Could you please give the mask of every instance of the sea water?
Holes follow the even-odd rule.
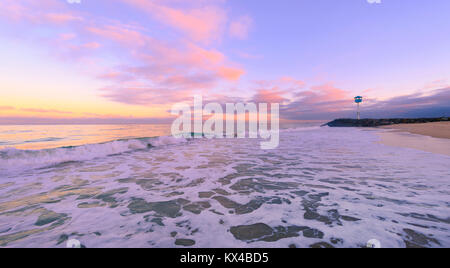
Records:
[[[87,247],[364,247],[369,240],[377,239],[383,247],[450,247],[450,157],[412,149],[386,146],[379,143],[378,130],[370,129],[320,127],[315,124],[281,130],[280,145],[276,150],[260,150],[258,139],[175,139],[165,134],[165,127],[125,126],[66,126],[70,131],[54,126],[62,132],[58,136],[53,130],[46,134],[44,126],[1,127],[0,172],[0,247],[65,247],[68,239],[76,239]]]

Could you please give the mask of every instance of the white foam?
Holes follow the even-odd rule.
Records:
[[[166,136],[161,137],[123,140],[117,140],[104,143],[92,144],[70,147],[64,147],[51,149],[31,150],[21,150],[10,147],[0,150],[0,172],[10,172],[18,170],[28,170],[57,164],[66,162],[79,161],[85,161],[133,151],[148,148],[182,143],[187,142],[185,138],[177,139]]]
[[[432,242],[424,246],[437,247],[449,247],[448,223],[450,212],[448,156],[434,154],[412,149],[389,147],[378,143],[379,138],[374,132],[352,128],[324,128],[281,132],[280,147],[275,150],[260,150],[258,139],[195,139],[191,142],[164,137],[146,140],[119,141],[102,149],[103,153],[115,154],[73,166],[64,172],[57,168],[46,173],[9,177],[0,183],[7,186],[0,187],[0,205],[6,202],[11,206],[26,201],[38,202],[37,198],[26,199],[31,196],[74,184],[71,179],[80,178],[88,183],[82,186],[74,185],[75,189],[100,187],[102,192],[125,187],[129,189],[126,193],[113,195],[119,205],[115,207],[78,208],[80,202],[102,202],[97,199],[77,200],[78,195],[63,195],[56,203],[37,203],[42,207],[60,213],[65,213],[72,218],[57,229],[31,235],[7,245],[13,247],[55,247],[60,234],[72,234],[88,247],[175,247],[175,238],[195,239],[196,247],[287,247],[292,244],[302,248],[318,242],[330,242],[333,237],[343,241],[333,245],[337,247],[352,247],[365,246],[370,239],[378,239],[383,247],[404,247],[407,237],[406,228],[437,240],[440,244]],[[272,242],[261,241],[249,243],[235,239],[229,230],[232,226],[263,223],[272,227],[305,226],[319,230],[324,233],[323,239],[306,237],[302,234]],[[151,211],[140,214],[131,214],[128,205],[136,198],[141,198],[149,202],[161,202],[182,198],[191,202],[206,201],[212,206],[198,215],[180,208],[181,217],[162,217]],[[250,213],[237,215],[214,199],[199,198],[199,192],[214,191],[218,187],[230,193],[226,198],[244,204],[261,197],[277,197],[289,199],[290,203],[265,204]],[[316,206],[318,215],[326,215],[331,210],[360,220],[328,224],[317,220],[305,218],[304,200],[311,201],[311,196],[327,193]],[[36,228],[36,214],[13,216],[0,215],[0,230],[10,230],[1,235],[7,235]],[[262,189],[241,193],[231,186],[244,179],[262,179],[275,183],[282,182],[299,184],[297,189]],[[145,189],[132,179],[148,180],[149,184]],[[164,227],[153,222],[153,218],[163,218]],[[38,181],[41,188],[32,189],[28,184]],[[150,150],[136,150],[149,144],[156,147]],[[303,197],[297,196],[292,191],[307,191]],[[224,183],[223,179],[231,175],[229,184]],[[129,183],[117,182],[125,178],[131,179]],[[11,155],[22,153],[9,148]],[[116,154],[125,150],[132,153]],[[178,232],[174,239],[171,232]],[[20,207],[9,207],[11,211]],[[211,209],[222,214],[215,214]],[[76,152],[82,155],[87,152]],[[171,195],[176,191],[178,196]]]

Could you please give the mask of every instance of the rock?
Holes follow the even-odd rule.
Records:
[[[267,237],[260,239],[262,241],[270,242],[274,242],[283,239],[293,237],[297,237],[299,236],[299,232],[306,229],[308,227],[291,226],[285,227],[283,226],[279,226],[274,228],[274,230],[273,234]]]
[[[399,124],[405,124],[424,123],[433,122],[448,121],[448,117],[442,117],[440,118],[405,118],[383,119],[363,119],[359,120],[355,119],[337,119],[327,123],[322,126],[337,127],[374,127],[386,125]]]
[[[226,196],[230,195],[231,194],[226,191],[226,190],[219,188],[212,190],[214,191],[218,194]]]
[[[440,242],[433,238],[417,232],[413,230],[409,229],[403,229],[403,230],[406,234],[406,238],[404,241],[406,245],[407,248],[420,248],[428,246],[431,246],[430,242],[440,246]]]
[[[128,188],[126,187],[122,188],[120,188],[108,191],[104,193],[98,195],[95,199],[97,199],[101,200],[105,202],[116,202],[115,198],[112,197],[113,195],[118,194],[124,194],[128,192]]]
[[[94,202],[90,203],[88,202],[85,202],[78,204],[77,208],[89,208],[102,207],[103,205],[99,202]]]
[[[294,190],[299,188],[299,184],[294,182],[285,182],[273,181],[261,178],[253,178],[249,179],[242,179],[240,180],[230,187],[230,189],[243,193],[248,192],[256,192],[265,193],[263,192],[268,191],[285,190],[292,189]]]
[[[42,214],[39,217],[35,224],[37,226],[43,226],[56,221],[64,221],[64,220],[67,216],[67,214],[62,213],[58,213],[51,211],[47,211]]]
[[[199,192],[199,198],[209,198],[215,194],[214,192]]]
[[[251,240],[260,238],[266,236],[270,235],[274,232],[273,231],[271,227],[265,224],[261,223],[255,223],[257,224],[247,225],[243,225],[232,227],[231,226],[230,231],[236,239],[241,240]]]
[[[195,241],[190,239],[176,239],[175,244],[175,245],[184,246],[191,246],[195,245]]]
[[[156,212],[159,215],[167,217],[174,218],[180,216],[181,204],[184,204],[186,200],[180,199],[168,201],[158,202],[146,202],[144,199],[136,198],[128,205],[128,207],[131,213],[136,214],[146,213],[152,211]]]
[[[165,197],[170,197],[183,195],[184,193],[185,192],[181,192],[175,191],[176,192],[172,192],[170,193],[165,195]]]
[[[283,239],[293,237],[298,237],[300,232],[302,232],[304,237],[311,238],[323,238],[324,233],[316,229],[311,228],[306,226],[279,226],[272,228],[266,224],[260,223],[250,225],[243,225],[239,226],[231,227],[230,231],[236,239],[244,241],[253,242],[257,241],[274,242]]]
[[[197,202],[191,203],[183,207],[183,209],[193,213],[195,214],[199,214],[204,210],[205,210],[211,207],[210,203],[206,201],[200,201],[202,202]]]
[[[57,244],[58,245],[62,243],[67,241],[69,238],[70,237],[66,234],[62,234],[58,239]]]
[[[301,190],[302,191],[295,191],[291,192],[291,193],[296,195],[302,197],[309,193],[309,192]]]
[[[224,207],[230,209],[235,209],[229,212],[235,213],[238,215],[247,214],[252,212],[256,210],[262,206],[262,204],[267,200],[259,199],[251,200],[249,203],[245,204],[240,204],[223,196],[216,196],[212,198],[216,200]]]
[[[252,212],[260,208],[264,204],[282,204],[283,202],[290,203],[290,201],[286,199],[281,199],[278,197],[258,197],[245,204],[241,204],[234,201],[226,197],[222,196],[216,196],[212,197],[217,201],[224,207],[228,209],[234,209],[229,211],[230,215],[234,213],[238,215],[247,214]]]
[[[340,218],[341,219],[345,221],[354,222],[359,221],[362,219],[354,218],[355,217],[341,215]]]
[[[331,239],[330,237],[330,241],[331,243],[336,245],[337,244],[342,244],[344,242],[343,239],[339,238],[332,237]]]
[[[154,218],[151,220],[149,221],[157,224],[157,225],[161,226],[165,226],[163,222],[162,218]]]
[[[307,229],[303,230],[303,235],[308,238],[317,238],[322,239],[324,235],[324,233],[316,229],[311,228],[307,227]]]
[[[308,247],[312,248],[334,248],[333,246],[325,242],[319,242],[314,244],[313,244]]]

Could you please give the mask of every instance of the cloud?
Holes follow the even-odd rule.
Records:
[[[423,93],[416,93],[392,98],[387,100],[375,101],[367,107],[362,108],[366,116],[378,117],[431,117],[450,116],[450,87],[442,88]]]
[[[83,44],[79,47],[90,49],[97,49],[101,47],[101,44],[100,44],[96,42],[90,42],[88,43]]]
[[[220,39],[227,20],[227,15],[224,8],[219,4],[223,1],[184,1],[191,4],[187,7],[185,2],[183,8],[179,7],[175,7],[170,5],[175,3],[180,5],[181,1],[157,1],[135,0],[122,0],[122,1],[151,15],[154,19],[183,33],[193,41],[208,43]]]
[[[291,77],[284,77],[274,80],[265,80],[255,81],[255,95],[246,101],[272,103],[280,103],[280,117],[285,120],[328,120],[336,118],[352,118],[356,116],[356,106],[353,99],[353,95],[350,91],[337,87],[331,82],[307,87],[305,82]],[[450,115],[450,87],[445,87],[440,89],[394,97],[389,99],[381,100],[364,96],[365,101],[361,105],[362,116],[368,118],[422,117],[437,117]]]
[[[87,117],[65,118],[43,117],[39,117],[35,116],[31,117],[22,116],[10,117],[4,117],[0,116],[0,125],[6,125],[29,124],[33,125],[48,124],[113,124],[170,124],[174,119],[171,117],[156,118],[152,117],[142,118],[118,117],[102,117],[93,118]]]
[[[236,20],[231,22],[229,28],[229,35],[234,38],[240,39],[242,40],[247,38],[251,29],[253,25],[253,21],[251,17],[247,15],[241,17]]]
[[[114,101],[129,104],[143,105],[154,104],[164,104],[178,100],[178,95],[183,95],[187,92],[201,91],[205,94],[214,89],[219,83],[224,82],[232,83],[238,80],[245,72],[242,68],[229,61],[225,55],[214,49],[205,49],[190,42],[178,42],[176,46],[168,43],[153,39],[142,49],[136,49],[132,56],[136,59],[134,64],[122,65],[99,76],[100,77],[114,83],[110,86],[103,88],[102,96]]]
[[[71,14],[67,13],[48,13],[43,15],[43,19],[49,22],[57,24],[62,24],[75,21],[81,21],[84,19],[83,18],[79,16],[75,16]]]
[[[13,110],[16,108],[9,106],[0,106],[0,110]]]
[[[48,109],[32,108],[21,108],[20,110],[25,112],[38,113],[46,113],[63,114],[72,114],[72,112],[56,110],[52,109]]]
[[[87,31],[99,37],[102,37],[109,40],[114,41],[128,47],[143,47],[149,43],[152,39],[137,31],[129,28],[128,25],[122,24],[117,25],[106,25],[90,26],[86,27]]]
[[[42,29],[55,37],[37,41],[47,46],[51,52],[61,59],[83,63],[86,61],[93,62],[91,72],[95,78],[102,80],[108,85],[101,88],[98,95],[113,101],[128,104],[145,105],[171,102],[177,100],[187,92],[200,91],[206,94],[219,85],[225,83],[235,83],[245,74],[245,70],[238,64],[229,60],[227,56],[218,50],[205,44],[222,39],[227,21],[227,13],[222,0],[197,0],[193,1],[167,0],[146,1],[142,0],[116,0],[124,3],[136,12],[142,11],[159,23],[169,28],[170,39],[159,31],[157,35],[149,30],[147,20],[138,20],[146,25],[139,25],[139,22],[127,23],[111,18],[106,18],[85,10],[81,12],[64,2],[52,0],[43,0],[41,5],[37,5],[35,1],[27,0],[5,0],[0,3],[0,7],[4,7],[20,22],[26,22],[27,28],[23,30],[24,37],[27,31]],[[171,92],[164,95],[160,92]]]
[[[352,118],[356,116],[356,107],[349,92],[332,86],[330,84],[313,87],[309,90],[304,91],[297,94],[296,98],[291,100],[289,104],[282,106],[280,114],[284,118],[293,120],[310,119],[317,119]],[[384,118],[407,117],[437,117],[450,115],[450,107],[448,103],[450,99],[450,87],[423,93],[418,93],[400,96],[385,100],[372,99],[368,98],[362,103],[361,108],[362,117],[369,118]]]
[[[61,25],[73,22],[79,22],[84,20],[83,17],[75,13],[64,8],[64,3],[56,0],[42,0],[38,1],[30,0],[2,0],[0,3],[0,17],[18,22],[23,21],[34,24],[57,24]]]
[[[176,90],[168,90],[165,88],[150,87],[145,85],[139,86],[131,86],[124,85],[122,86],[113,86],[104,88],[102,96],[111,100],[122,103],[134,105],[164,104],[169,104],[179,102],[183,102],[192,99],[193,93],[189,90],[184,91]]]
[[[260,89],[253,97],[252,102],[259,103],[284,103],[289,100],[287,98],[283,96],[286,93],[277,89],[268,90]]]
[[[223,78],[229,80],[235,81],[239,79],[239,78],[246,72],[241,69],[229,67],[221,66],[217,71],[218,75]]]

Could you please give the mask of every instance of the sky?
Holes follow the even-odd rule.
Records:
[[[192,102],[194,95],[201,94],[206,102],[264,102],[281,104],[280,117],[284,120],[320,120],[355,116],[354,96],[363,95],[362,117],[429,117],[450,115],[450,0],[382,0],[377,3],[367,0],[133,0],[0,0],[0,124],[63,123],[154,123],[169,122],[171,105],[180,102]]]

